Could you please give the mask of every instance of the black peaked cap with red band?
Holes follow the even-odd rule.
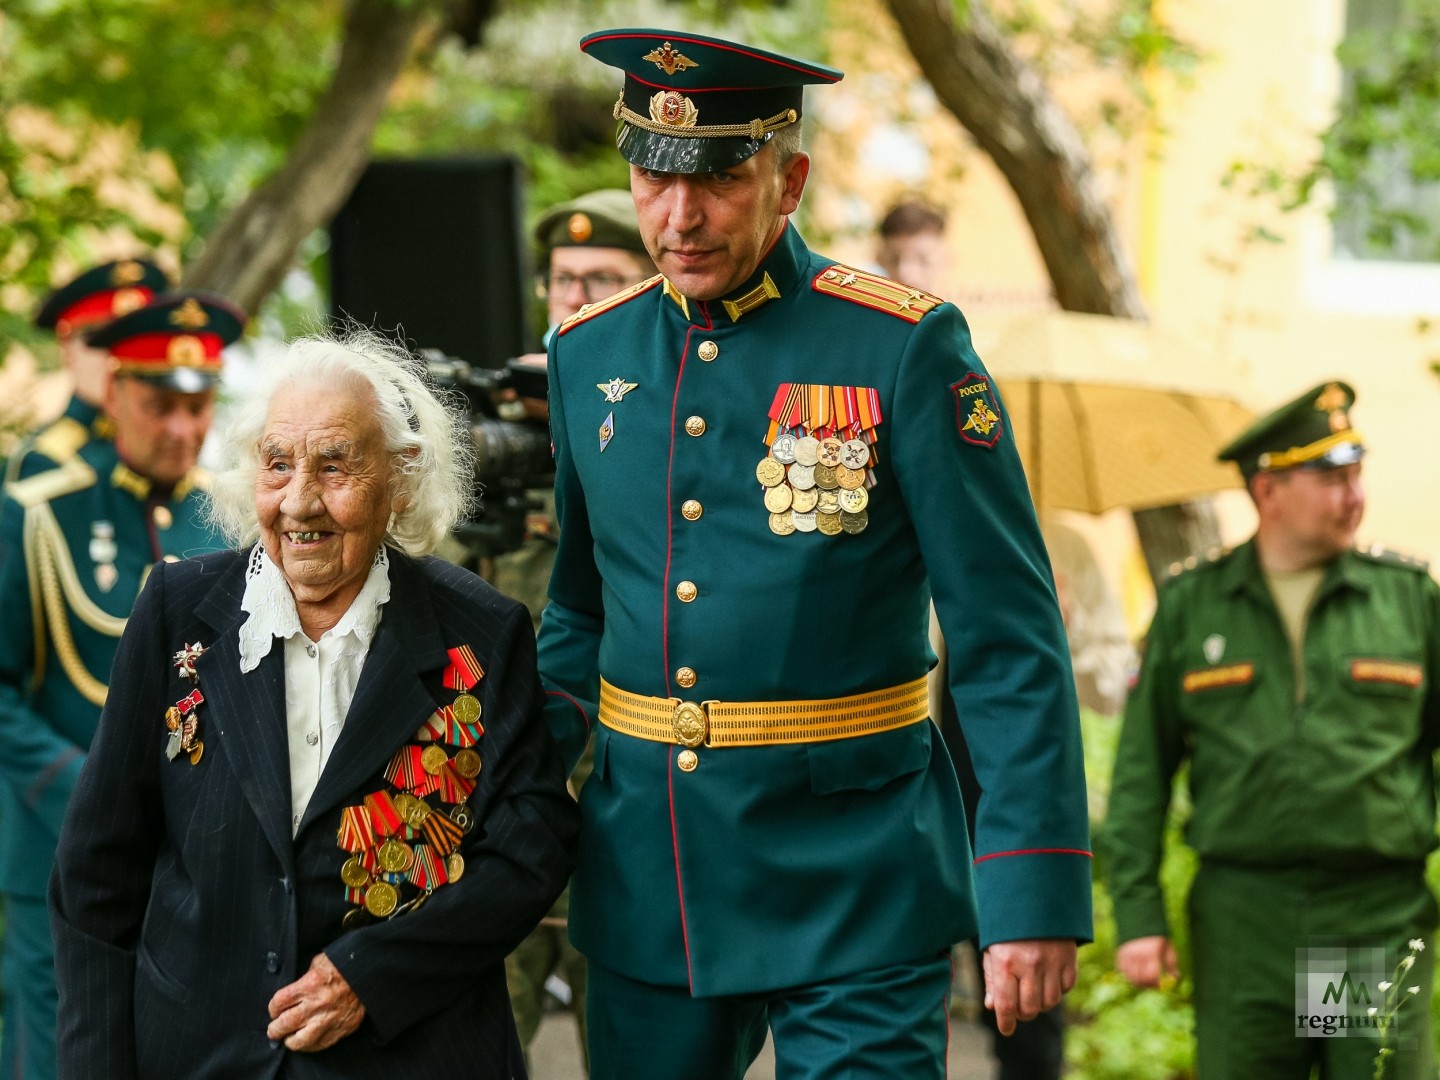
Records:
[[[221,295],[199,291],[178,291],[157,297],[152,303],[104,325],[86,337],[90,346],[109,350],[118,374],[140,377],[167,388],[187,392],[199,392],[213,385],[223,368],[222,349],[241,337],[247,317],[243,311]]]
[[[62,338],[97,326],[145,305],[155,296],[170,287],[170,279],[160,267],[146,259],[135,258],[108,262],[85,271],[49,294],[36,314],[34,322],[37,327],[54,331]]]

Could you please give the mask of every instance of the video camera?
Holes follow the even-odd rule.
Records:
[[[489,558],[519,549],[527,536],[527,515],[543,508],[529,492],[554,486],[554,470],[548,423],[527,418],[519,401],[504,401],[505,391],[514,390],[519,396],[545,399],[548,380],[544,369],[510,360],[501,368],[477,367],[434,350],[423,350],[430,377],[437,387],[458,390],[468,401],[470,426],[477,453],[474,480],[477,508],[470,520],[458,526],[454,534],[473,558]]]

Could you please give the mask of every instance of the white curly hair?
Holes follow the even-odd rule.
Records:
[[[222,441],[221,466],[210,489],[209,521],[235,546],[247,547],[259,537],[254,494],[260,442],[272,399],[295,385],[331,385],[348,377],[362,379],[373,392],[377,405],[375,416],[394,465],[390,482],[403,508],[392,515],[384,541],[415,557],[433,552],[449,532],[472,512],[475,498],[473,484],[475,450],[462,394],[437,390],[426,383],[424,362],[395,341],[367,329],[352,327],[336,334],[322,333],[296,338],[282,351],[262,361],[256,390],[240,400]]]

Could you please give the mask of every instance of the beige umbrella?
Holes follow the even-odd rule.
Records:
[[[1037,507],[1100,513],[1115,507],[1138,509],[1184,502],[1215,491],[1241,486],[1234,467],[1214,460],[1217,450],[1255,419],[1236,399],[1246,396],[1247,380],[1243,372],[1189,339],[1138,321],[1062,312],[974,319],[975,347],[1000,388]]]

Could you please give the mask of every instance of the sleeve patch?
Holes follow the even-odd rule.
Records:
[[[973,372],[959,382],[952,384],[950,388],[955,395],[957,428],[960,436],[965,442],[992,449],[999,441],[1003,433],[1003,422],[996,396],[988,378]]]

